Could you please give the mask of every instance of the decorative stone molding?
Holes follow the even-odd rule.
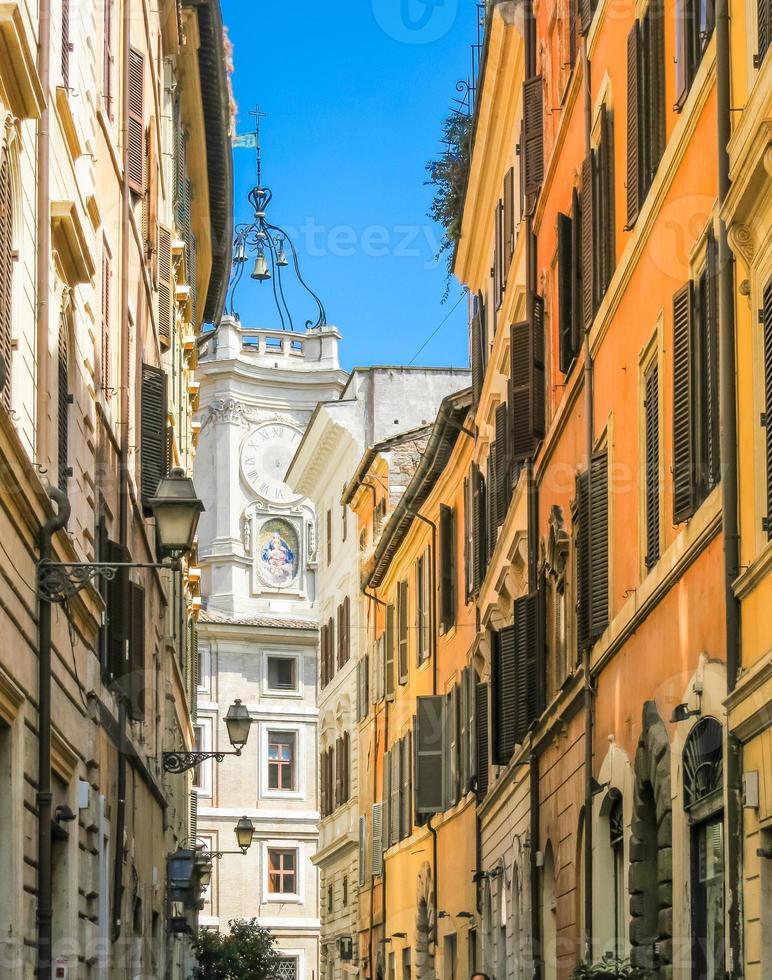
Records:
[[[755,238],[752,227],[748,224],[738,222],[734,222],[728,229],[728,235],[731,248],[736,255],[742,258],[746,265],[747,269],[751,268],[756,250],[756,245]]]
[[[305,425],[305,420],[296,417],[291,414],[269,411],[248,405],[234,398],[215,400],[208,408],[202,426],[202,431],[210,422],[219,423],[237,424],[244,428],[248,428],[257,423],[276,422],[288,423],[299,427]]]

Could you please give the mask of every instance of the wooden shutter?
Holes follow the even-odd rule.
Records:
[[[650,0],[642,21],[643,39],[643,61],[642,84],[645,88],[646,100],[646,117],[644,167],[645,193],[650,186],[665,148],[666,136],[666,93],[665,70],[666,60],[664,30],[664,13],[662,0]]]
[[[577,54],[577,8],[578,0],[567,0],[568,5],[569,35],[569,64],[571,68],[575,67]]]
[[[543,182],[544,176],[544,124],[543,101],[543,79],[541,75],[536,75],[524,81],[523,96],[524,130],[524,175],[526,196],[537,194]]]
[[[494,762],[499,765],[506,765],[511,758],[515,745],[515,732],[517,708],[516,697],[515,626],[510,626],[493,635],[496,667],[496,685],[493,698],[494,714],[493,735]]]
[[[676,0],[675,18],[676,46],[676,109],[681,109],[686,98],[691,81],[690,56],[690,21],[692,17],[692,3],[688,0]]]
[[[470,664],[467,668],[467,728],[468,750],[468,776],[467,791],[472,789],[477,777],[477,695],[476,691],[477,675],[474,667]]]
[[[496,328],[496,312],[501,304],[503,294],[502,271],[502,263],[501,258],[503,246],[503,203],[500,199],[495,206],[493,223],[494,227],[494,245],[492,265],[493,319],[493,329],[494,335]]]
[[[106,243],[103,241],[101,291],[101,377],[100,382],[106,401],[111,398],[112,377],[111,364],[110,333],[111,326],[110,321],[110,304],[112,269],[112,259]]]
[[[578,0],[580,7],[581,29],[582,34],[586,35],[590,27],[595,7],[593,0]]]
[[[337,630],[338,634],[337,641],[337,667],[340,671],[344,663],[344,612],[343,605],[339,604],[336,611],[337,621]]]
[[[319,758],[320,768],[320,811],[322,818],[326,817],[328,814],[326,773],[326,751],[322,751]]]
[[[350,660],[351,652],[351,610],[350,597],[346,596],[343,603],[344,615],[344,664]]]
[[[320,685],[322,689],[328,684],[327,668],[327,631],[326,624],[323,624],[320,629]]]
[[[766,474],[767,517],[763,524],[763,529],[767,534],[768,538],[772,538],[772,278],[766,282],[763,292],[763,302],[761,313],[763,334],[764,366],[765,414]]]
[[[171,248],[172,236],[171,230],[162,224],[158,229],[158,319],[159,339],[165,346],[169,346],[171,342],[172,316],[173,316],[172,301],[172,252]]]
[[[475,687],[476,699],[476,732],[475,736],[476,752],[476,763],[477,795],[479,800],[483,799],[487,793],[489,784],[489,693],[487,684],[479,683]]]
[[[757,53],[754,59],[754,67],[760,68],[769,49],[772,36],[772,0],[757,0]]]
[[[496,488],[496,516],[497,524],[502,524],[506,516],[511,496],[512,484],[512,479],[510,459],[510,443],[508,429],[508,419],[509,411],[507,403],[503,403],[496,407],[495,418],[495,466]]]
[[[371,816],[372,828],[371,871],[374,876],[382,875],[383,865],[383,802],[372,804]]]
[[[389,842],[392,846],[400,841],[401,807],[401,765],[402,755],[400,742],[395,742],[389,753],[391,771],[390,782],[390,819],[389,823],[390,829]]]
[[[445,724],[444,695],[417,697],[415,734],[416,746],[416,776],[415,785],[417,814],[426,815],[443,811],[444,804],[444,771],[443,760],[445,749]]]
[[[458,745],[459,792],[461,796],[467,794],[469,783],[469,686],[468,675],[470,668],[466,666],[462,671],[459,689],[459,722]]]
[[[558,212],[557,221],[558,259],[558,308],[559,330],[559,367],[562,374],[567,374],[574,359],[573,340],[573,324],[572,320],[574,291],[573,232],[573,223],[570,217]]]
[[[358,828],[358,881],[360,886],[364,886],[366,882],[366,868],[367,852],[366,848],[367,842],[367,819],[365,814],[359,815]]]
[[[673,303],[673,472],[674,496],[674,523],[678,524],[686,520],[693,514],[696,505],[694,443],[692,341],[692,284],[688,283],[674,294]]]
[[[412,829],[411,813],[412,809],[411,775],[412,769],[411,735],[409,731],[402,739],[400,743],[400,761],[401,777],[400,800],[400,840],[410,836]]]
[[[145,141],[144,85],[145,63],[144,55],[134,47],[129,49],[129,90],[128,97],[129,107],[128,130],[128,181],[131,191],[141,195],[145,190],[145,158],[146,154]]]
[[[439,526],[440,554],[440,628],[443,633],[447,633],[455,624],[455,581],[456,577],[455,556],[455,518],[453,509],[441,504]]]
[[[627,38],[627,215],[627,227],[631,229],[637,219],[641,202],[641,117],[640,113],[641,103],[639,88],[641,80],[641,69],[640,58],[641,50],[639,21],[635,20]]]
[[[495,548],[498,530],[497,507],[496,478],[495,461],[497,448],[494,442],[490,447],[487,463],[486,490],[486,511],[487,519],[486,536],[487,548],[485,558],[485,565],[486,569]]]
[[[385,681],[385,695],[388,700],[393,700],[395,692],[395,650],[396,652],[395,607],[391,603],[386,610],[385,655],[384,659]]]
[[[485,486],[484,481],[477,465],[473,464],[471,473],[472,485],[473,517],[473,588],[475,592],[479,589],[484,577],[487,555],[485,504]]]
[[[540,689],[544,686],[543,669],[543,657],[539,650],[539,643],[542,635],[538,624],[539,598],[537,593],[516,600],[514,607],[514,618],[512,652],[515,695],[514,724],[513,738],[516,743],[523,742],[531,726],[539,715],[539,699]]]
[[[704,352],[703,357],[702,379],[704,392],[704,446],[701,455],[701,463],[704,470],[703,487],[705,497],[720,481],[719,383],[718,376],[718,267],[717,243],[712,231],[708,235],[706,245],[706,266],[702,278],[702,301],[703,312],[699,333]]]
[[[335,807],[342,805],[344,798],[343,794],[344,784],[344,762],[343,741],[343,737],[337,737],[335,745]]]
[[[70,37],[70,0],[62,0],[61,25],[61,62],[62,86],[66,89],[70,89],[70,54],[72,49]]]
[[[459,799],[459,690],[458,685],[454,684],[446,697],[447,718],[446,723],[446,751],[445,755],[448,764],[447,769],[445,792],[445,809],[455,806]]]
[[[583,321],[583,291],[582,236],[583,232],[582,221],[581,201],[579,193],[575,187],[572,192],[572,204],[571,219],[572,241],[571,257],[572,262],[571,303],[571,346],[574,357],[578,356],[581,344]]]
[[[133,721],[144,721],[145,713],[145,590],[137,584],[129,582],[129,673],[124,689],[128,697],[128,712]]]
[[[58,376],[57,395],[58,435],[58,486],[63,492],[67,491],[69,471],[69,448],[68,444],[69,424],[69,407],[71,400],[69,389],[69,327],[67,315],[63,310],[60,314],[58,344]]]
[[[167,388],[166,375],[164,371],[151,365],[143,364],[141,376],[141,419],[140,430],[141,494],[146,513],[149,509],[148,501],[155,495],[160,480],[165,474],[167,413]]]
[[[658,364],[654,362],[645,375],[645,403],[644,407],[645,425],[645,482],[646,522],[646,566],[651,569],[660,557],[660,502],[659,407],[659,377]]]
[[[14,251],[13,200],[9,153],[7,147],[3,146],[0,150],[0,400],[7,410],[11,409],[12,334],[12,291],[14,272]]]
[[[328,621],[328,681],[332,680],[335,675],[336,669],[336,639],[335,620],[331,616]]]
[[[510,168],[506,175],[504,183],[504,251],[503,255],[504,265],[504,277],[506,281],[515,250],[515,238],[516,222],[514,168]]]
[[[407,581],[399,581],[398,586],[398,660],[399,683],[404,684],[407,680],[409,665],[408,653],[409,645],[409,589]]]
[[[589,561],[590,557],[589,521],[589,475],[587,471],[577,474],[576,485],[576,560],[577,582],[577,618],[578,640],[580,651],[588,648],[590,641],[590,589],[589,585],[590,579]]]
[[[608,602],[609,527],[608,520],[608,454],[604,451],[593,455],[591,465],[590,496],[590,539],[591,543],[590,564],[590,634],[592,643],[603,633],[609,621]]]
[[[613,120],[611,114],[604,103],[601,107],[601,117],[600,121],[601,137],[598,153],[599,157],[598,177],[599,181],[599,202],[600,234],[597,246],[601,264],[600,275],[600,290],[598,301],[604,296],[612,278],[615,267],[615,201]]]
[[[478,404],[483,383],[485,367],[484,360],[485,356],[486,330],[484,295],[479,291],[473,303],[473,313],[470,327],[471,337],[471,356],[473,403],[474,407]]]
[[[595,312],[594,212],[594,189],[593,185],[594,157],[592,150],[582,162],[581,217],[582,299],[584,328],[590,330]]]
[[[527,320],[512,324],[511,331],[510,353],[511,361],[510,386],[510,421],[512,452],[514,462],[521,462],[530,456],[533,446],[532,423],[531,419],[532,381],[530,350],[530,326]]]

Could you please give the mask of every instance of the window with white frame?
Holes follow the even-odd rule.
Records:
[[[212,718],[200,717],[193,726],[194,744],[194,752],[212,752]],[[206,760],[195,767],[193,774],[193,787],[201,796],[212,796],[212,760]]]
[[[198,685],[197,688],[199,693],[210,693],[211,689],[211,649],[208,643],[200,642],[197,645],[197,655],[198,659],[197,670]]]
[[[279,956],[274,973],[275,980],[297,980],[299,975],[298,970],[298,957],[294,956]]]
[[[279,791],[292,791],[296,789],[297,777],[297,732],[269,730],[267,736],[267,755],[268,789]]]
[[[265,665],[265,680],[266,690],[274,695],[298,694],[299,686],[299,658],[295,656],[272,654],[266,654]]]
[[[268,847],[268,897],[295,897],[299,894],[298,883],[298,848],[288,848]]]

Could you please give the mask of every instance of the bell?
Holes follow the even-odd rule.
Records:
[[[283,243],[279,246],[279,250],[277,258],[277,266],[281,267],[285,267],[289,265],[287,255]]]
[[[251,278],[258,281],[265,281],[271,279],[271,274],[269,270],[265,254],[261,249],[257,255]]]
[[[233,260],[236,264],[247,263],[248,258],[245,240],[241,237],[237,239],[235,252]]]

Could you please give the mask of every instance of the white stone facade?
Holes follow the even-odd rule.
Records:
[[[214,850],[235,850],[234,827],[240,817],[248,815],[257,829],[248,856],[226,855],[216,863],[201,923],[226,930],[230,919],[254,917],[274,934],[289,977],[311,980],[319,975],[319,877],[311,859],[318,847],[318,778],[317,645],[319,610],[317,598],[318,538],[314,505],[285,486],[282,478],[318,402],[337,397],[346,379],[338,364],[339,333],[331,326],[299,333],[246,328],[227,316],[200,363],[200,438],[195,475],[197,489],[207,508],[199,527],[199,555],[205,604],[199,627],[200,668],[197,732],[203,748],[229,750],[223,716],[237,697],[248,706],[254,724],[244,753],[204,768],[199,777],[198,835]]]

